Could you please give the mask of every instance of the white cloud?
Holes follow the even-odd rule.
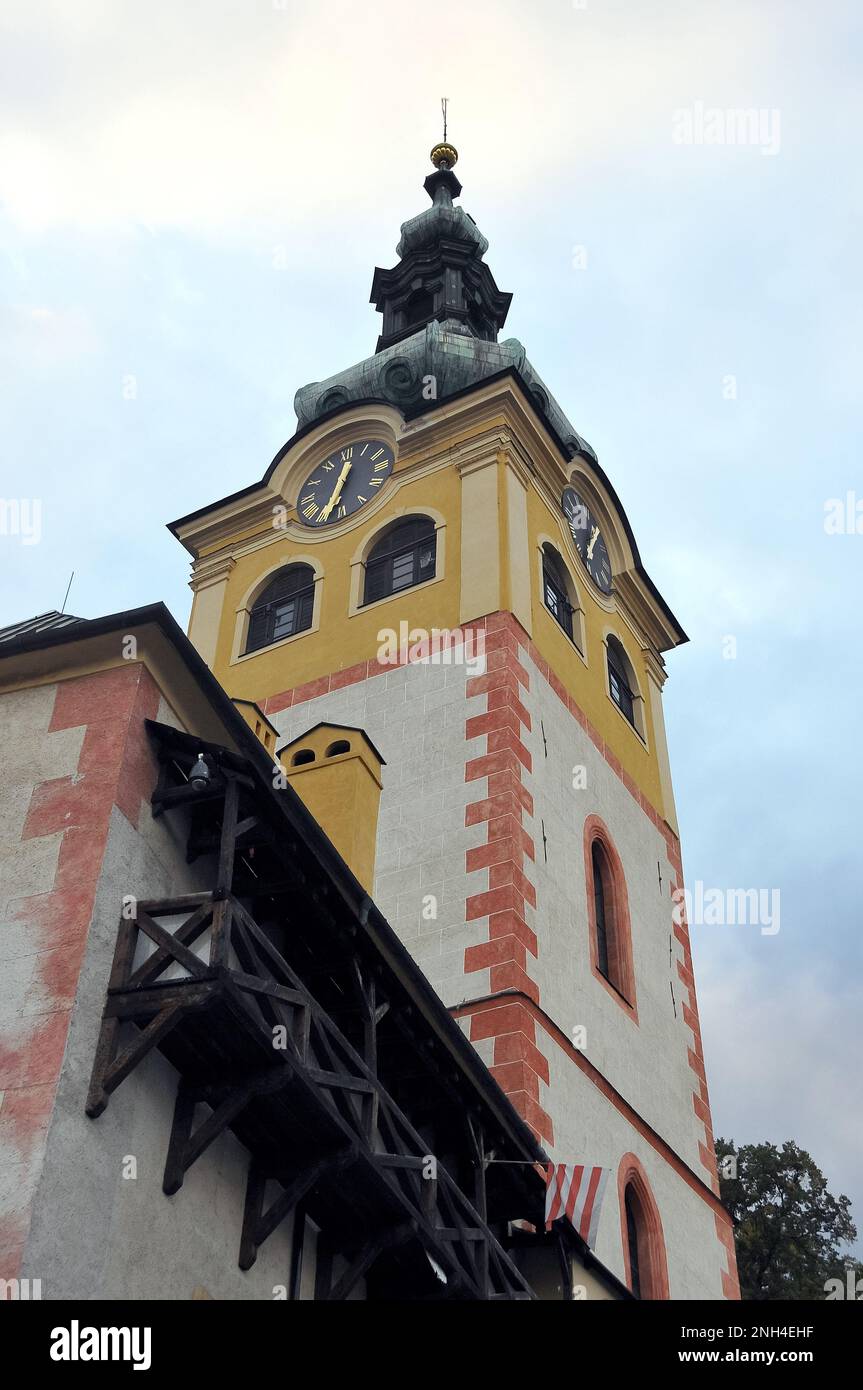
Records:
[[[0,311],[0,358],[6,357],[19,371],[23,368],[35,373],[60,366],[76,365],[99,348],[99,336],[91,319],[81,310],[59,311],[45,305],[19,304]]]
[[[738,963],[729,959],[729,952],[715,953],[707,943],[695,947],[699,1003],[715,1131],[742,1144],[767,1140],[779,1144],[789,1138],[808,1151],[824,1173],[834,1195],[844,1191],[852,1200],[852,1210],[863,1242],[863,1117],[857,1093],[857,1063],[863,1043],[863,987],[853,975],[842,984],[817,967],[789,970],[787,960],[778,958],[779,941],[759,957],[749,951]],[[827,943],[836,947],[836,935],[828,933]]]
[[[192,228],[202,234],[247,232],[262,220],[350,219],[352,206],[386,205],[398,191],[378,171],[421,161],[439,131],[439,95],[452,97],[452,133],[466,158],[481,148],[483,181],[511,188],[514,202],[522,202],[521,181],[561,179],[561,164],[575,178],[605,165],[612,154],[625,161],[651,145],[667,160],[678,154],[670,139],[671,108],[718,81],[727,102],[739,97],[758,63],[763,24],[747,5],[710,35],[710,67],[706,66],[703,20],[672,4],[672,22],[664,31],[628,12],[617,16],[549,3],[529,7],[511,2],[407,4],[386,0],[372,8],[349,3],[174,6],[163,2],[131,9],[92,2],[84,5],[8,5],[5,23],[17,52],[44,70],[36,102],[32,82],[6,88],[0,142],[0,185],[6,209],[17,223],[33,230],[68,222],[89,228],[130,224]]]

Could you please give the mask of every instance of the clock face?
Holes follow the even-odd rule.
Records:
[[[380,440],[361,439],[336,450],[320,463],[301,487],[297,507],[299,520],[305,525],[315,528],[333,524],[352,515],[377,494],[391,473],[394,463],[393,450]]]
[[[573,487],[569,486],[562,493],[561,505],[570,527],[576,547],[589,576],[603,594],[610,594],[612,585],[611,565],[606,545],[599,526],[590,510]]]

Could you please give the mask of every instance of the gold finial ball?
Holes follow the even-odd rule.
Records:
[[[454,146],[446,142],[442,142],[435,145],[430,154],[431,161],[438,170],[447,170],[452,168],[458,160],[458,153]]]

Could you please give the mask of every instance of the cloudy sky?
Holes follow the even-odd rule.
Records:
[[[716,1130],[741,1142],[792,1138],[806,1147],[863,1218],[860,677],[862,534],[826,532],[825,503],[857,493],[863,508],[860,450],[861,27],[855,0],[493,0],[295,3],[290,0],[4,0],[0,12],[0,497],[41,500],[41,537],[1,536],[0,624],[60,606],[73,569],[69,610],[86,618],[163,598],[182,623],[190,608],[186,558],[163,523],[258,478],[294,427],[293,392],[371,353],[379,327],[368,298],[373,266],[393,264],[399,223],[428,205],[421,187],[446,94],[466,206],[492,243],[487,258],[501,287],[515,293],[506,333],[517,337],[611,477],[634,526],[645,564],[692,638],[670,658],[666,705],[688,883],[781,891],[781,931],[768,937],[754,927],[694,927],[694,947]],[[732,110],[758,112],[746,144],[730,144]]]

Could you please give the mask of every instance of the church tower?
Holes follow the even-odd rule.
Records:
[[[454,147],[436,145],[425,187],[432,205],[402,225],[395,267],[374,271],[371,298],[383,321],[374,354],[295,394],[298,428],[259,481],[172,524],[171,530],[193,556],[191,639],[228,694],[277,732],[283,768],[554,1161],[599,1164],[611,1171],[597,1235],[597,1256],[642,1298],[738,1298],[730,1221],[720,1204],[688,931],[673,908],[683,875],[662,707],[665,652],[685,641],[685,633],[646,572],[622,504],[590,445],[572,426],[515,338],[500,339],[510,304],[485,260],[488,242],[461,206]]]

